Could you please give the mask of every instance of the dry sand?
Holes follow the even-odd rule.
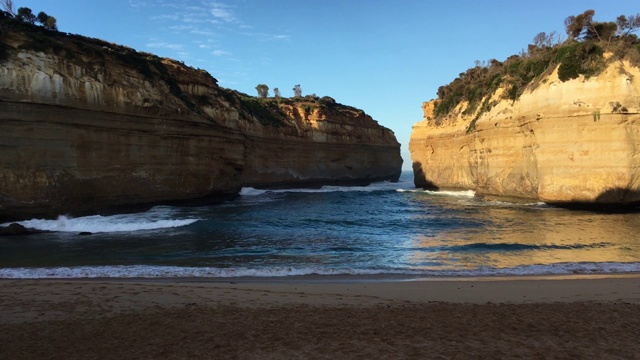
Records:
[[[488,279],[484,278],[411,281],[369,281],[334,278],[328,281],[318,278],[305,278],[285,282],[250,279],[228,281],[195,279],[128,280],[124,279],[68,280],[0,280],[0,359],[310,359],[321,358],[344,359],[506,358],[547,359],[640,359],[640,275],[613,276]]]

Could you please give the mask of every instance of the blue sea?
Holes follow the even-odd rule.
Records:
[[[405,172],[398,183],[383,182],[364,187],[344,187],[326,186],[319,189],[297,189],[269,191],[245,188],[236,200],[205,207],[155,207],[146,212],[122,215],[77,217],[61,216],[55,220],[36,219],[20,222],[26,226],[53,232],[14,237],[0,237],[0,278],[169,277],[196,277],[219,278],[264,277],[290,278],[295,276],[316,275],[407,279],[426,277],[592,274],[640,272],[640,214],[605,214],[554,208],[541,203],[520,204],[483,201],[471,191],[449,192],[432,192],[414,188],[411,172]]]

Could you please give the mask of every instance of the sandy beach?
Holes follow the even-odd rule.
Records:
[[[0,352],[5,359],[298,359],[344,358],[399,359],[449,358],[626,359],[640,358],[640,275],[609,275],[537,278],[422,279],[417,281],[402,281],[308,278],[291,280],[237,279],[222,280],[192,279],[87,279],[65,280],[0,280]]]

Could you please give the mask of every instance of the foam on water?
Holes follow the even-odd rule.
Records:
[[[319,189],[264,190],[245,188],[240,199],[211,206],[191,207],[159,206],[145,212],[121,215],[76,217],[62,216],[54,220],[35,219],[21,222],[24,226],[67,233],[48,233],[25,237],[0,237],[0,278],[159,277],[279,277],[313,275],[343,275],[359,277],[381,274],[403,279],[446,276],[499,276],[618,273],[640,273],[640,247],[636,241],[640,220],[635,214],[610,215],[559,210],[540,204],[514,204],[484,200],[470,191],[431,192],[414,188],[406,173],[399,183],[383,182],[364,187],[327,186]],[[318,192],[318,195],[274,194],[287,192]],[[98,236],[77,236],[78,232],[105,233]]]
[[[29,228],[46,231],[67,232],[87,232],[96,233],[127,232],[177,227],[188,225],[198,221],[198,219],[154,219],[150,214],[140,215],[132,214],[130,215],[102,216],[98,215],[74,218],[65,216],[59,216],[56,220],[35,219],[19,222],[19,224]]]
[[[405,275],[412,278],[421,277],[515,276],[553,275],[605,274],[628,273],[640,273],[640,263],[626,263],[610,262],[608,263],[560,263],[548,265],[530,265],[511,268],[482,268],[474,270],[436,270],[362,269],[313,267],[299,268],[224,268],[202,267],[149,266],[143,265],[121,266],[94,266],[72,267],[32,268],[0,268],[0,278],[11,279],[69,278],[157,278],[164,277],[171,278],[188,277],[211,278],[260,277],[279,277],[313,275],[337,276],[342,275],[362,276],[371,275]]]
[[[254,189],[256,188],[248,187],[243,187],[238,195],[243,196],[257,196],[262,195],[268,192],[268,190]]]
[[[405,181],[399,182],[393,182],[386,181],[382,182],[376,182],[366,186],[323,186],[319,188],[302,188],[263,190],[265,189],[257,189],[250,187],[241,188],[240,195],[243,196],[258,196],[267,193],[320,193],[343,192],[365,192],[388,191],[409,191],[411,185]]]
[[[457,191],[435,191],[425,190],[425,192],[431,195],[451,196],[456,197],[462,197],[471,198],[475,197],[475,193],[473,190]]]
[[[426,194],[438,196],[447,196],[456,197],[471,198],[475,197],[475,191],[471,190],[451,191],[437,191],[418,189],[399,189],[396,191],[401,192],[426,193]]]

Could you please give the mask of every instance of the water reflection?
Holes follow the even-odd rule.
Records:
[[[424,232],[412,237],[415,250],[407,261],[417,268],[432,267],[434,263],[440,263],[442,269],[475,269],[483,267],[507,268],[525,265],[543,265],[573,262],[639,262],[640,244],[638,237],[640,230],[640,216],[636,214],[602,214],[553,208],[542,205],[523,206],[494,203],[484,203],[478,199],[456,200],[447,199],[448,203],[440,202],[440,206],[448,208],[452,215],[459,214],[469,222],[483,224],[478,227],[461,226],[442,229],[436,232]],[[425,209],[432,205],[433,199],[423,196]]]

